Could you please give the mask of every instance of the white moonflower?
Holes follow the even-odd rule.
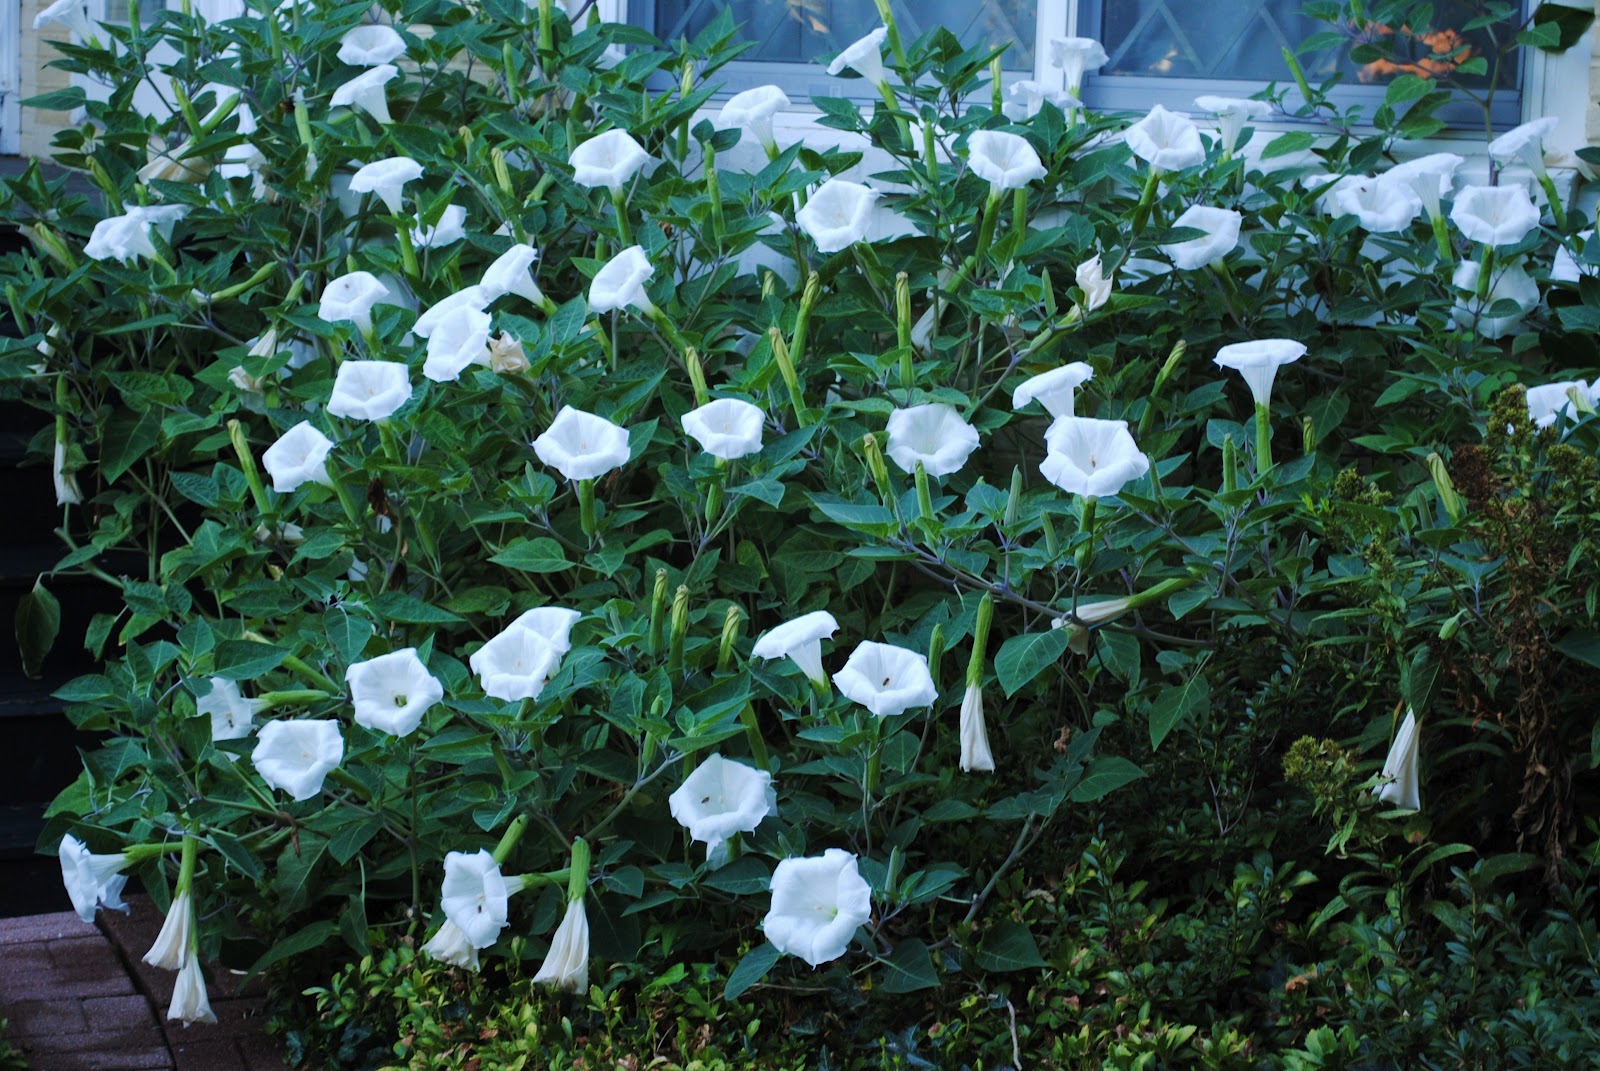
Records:
[[[625,130],[614,128],[586,140],[571,151],[568,162],[574,169],[574,181],[585,187],[604,187],[619,195],[623,188],[651,158],[639,143]]]
[[[1191,228],[1205,231],[1200,237],[1159,246],[1180,270],[1192,270],[1208,266],[1222,259],[1238,245],[1243,216],[1237,211],[1193,204],[1172,223],[1173,228]]]
[[[1018,386],[1012,393],[1013,409],[1020,410],[1035,399],[1054,417],[1074,415],[1075,396],[1076,388],[1093,377],[1093,368],[1085,362],[1072,362],[1066,365],[1031,377]]]
[[[975,175],[989,183],[992,192],[1024,188],[1031,182],[1048,174],[1037,153],[1027,139],[1018,135],[1001,131],[978,130],[968,138],[968,164]]]
[[[342,363],[336,374],[333,390],[326,410],[331,415],[366,420],[378,420],[388,418],[410,399],[412,392],[407,365],[396,362],[355,360]]]
[[[790,98],[776,85],[762,85],[736,94],[723,105],[718,116],[718,125],[723,128],[741,127],[750,130],[769,155],[776,153],[777,149],[774,133],[774,115],[790,106]]]
[[[351,107],[365,111],[380,124],[389,125],[392,121],[386,95],[386,84],[400,74],[398,68],[389,63],[383,63],[369,68],[341,85],[334,91],[330,99],[330,107]]]
[[[688,830],[692,840],[707,844],[708,859],[714,867],[727,858],[727,840],[740,832],[752,832],[766,817],[777,814],[776,793],[769,773],[713,753],[704,760],[669,797],[669,810],[673,818]]]
[[[979,433],[951,406],[941,402],[893,410],[887,421],[888,444],[884,452],[905,472],[913,474],[919,461],[929,476],[945,476],[959,471],[979,444]]]
[[[842,669],[833,675],[834,684],[843,695],[880,717],[897,715],[910,708],[928,706],[938,699],[926,656],[894,645],[864,640],[853,652]]]
[[[773,628],[757,640],[752,649],[752,656],[765,659],[790,657],[814,685],[826,685],[827,677],[821,663],[821,640],[832,637],[839,625],[831,613],[819,610],[807,613]]]
[[[855,71],[863,78],[876,85],[886,85],[887,81],[882,59],[882,48],[887,35],[887,28],[880,26],[844,49],[830,62],[826,72],[831,76],[840,75],[847,67]]]
[[[796,215],[796,222],[814,242],[819,252],[830,253],[844,249],[866,237],[872,222],[872,207],[878,196],[875,191],[861,184],[838,178],[830,178],[820,186]]]
[[[302,421],[287,431],[263,452],[263,464],[273,483],[273,489],[279,493],[291,493],[307,482],[331,486],[332,481],[326,466],[326,459],[333,449],[334,443],[308,421]]]
[[[457,308],[436,322],[428,339],[427,356],[422,371],[425,377],[436,382],[448,382],[457,380],[463,371],[474,362],[482,363],[487,357],[491,320],[490,314],[468,306]]]
[[[1467,186],[1456,198],[1449,217],[1469,240],[1493,246],[1511,245],[1521,241],[1540,223],[1540,213],[1521,186]]]
[[[649,315],[655,308],[645,291],[645,285],[654,274],[654,268],[642,247],[635,245],[622,250],[608,261],[595,275],[589,288],[589,304],[592,312],[601,313],[635,307]]]
[[[351,176],[349,191],[356,193],[372,193],[379,197],[392,214],[400,214],[402,207],[403,189],[406,184],[420,177],[423,173],[423,167],[416,161],[408,157],[390,157],[365,164]]]
[[[1101,42],[1094,39],[1082,37],[1053,38],[1049,43],[1050,64],[1064,71],[1067,92],[1076,97],[1080,94],[1083,76],[1088,71],[1097,70],[1110,60]]]
[[[346,65],[369,67],[388,64],[405,54],[406,44],[399,34],[390,26],[381,24],[363,24],[348,31],[341,37],[337,58]]]
[[[1272,388],[1278,369],[1283,365],[1296,361],[1306,353],[1308,347],[1296,341],[1285,339],[1262,339],[1226,345],[1220,349],[1214,359],[1214,364],[1240,372],[1251,392],[1256,406],[1270,406]]]
[[[1420,810],[1419,736],[1414,712],[1409,709],[1393,740],[1382,770],[1382,777],[1391,779],[1376,791],[1377,798],[1400,809]]]
[[[761,438],[764,415],[761,409],[748,402],[730,397],[714,400],[684,414],[680,421],[684,429],[701,447],[714,456],[726,460],[734,460],[761,451]]]
[[[319,319],[329,322],[351,321],[363,335],[372,328],[372,309],[375,304],[392,296],[388,288],[373,275],[365,271],[354,271],[330,280],[324,288],[317,314]]]
[[[325,776],[339,765],[343,757],[343,743],[338,722],[331,720],[281,719],[268,722],[258,733],[258,743],[251,755],[251,760],[259,774],[268,785],[288,792],[296,801],[308,799],[320,794]]]
[[[1040,465],[1040,472],[1052,483],[1071,493],[1098,498],[1117,494],[1125,484],[1144,475],[1150,468],[1149,458],[1139,451],[1124,421],[1071,416],[1063,416],[1056,419],[1046,433],[1047,455]]]
[[[416,729],[427,710],[443,700],[444,692],[441,682],[430,673],[413,648],[406,648],[350,665],[345,678],[350,691],[355,723],[402,738]]]
[[[1130,126],[1124,133],[1124,139],[1132,153],[1160,172],[1180,170],[1199,165],[1205,161],[1205,149],[1195,124],[1184,116],[1169,111],[1158,104],[1153,107],[1147,116]]]
[[[857,929],[871,918],[871,888],[859,872],[856,857],[843,849],[830,848],[820,857],[789,858],[778,863],[770,881],[772,904],[761,925],[769,941],[782,953],[798,956],[814,968],[844,955]]]
[[[120,897],[128,879],[122,872],[130,864],[126,854],[94,854],[77,838],[67,833],[60,843],[58,853],[65,888],[74,909],[82,921],[93,924],[97,906],[126,912],[131,909]]]
[[[564,405],[549,428],[531,443],[542,463],[558,470],[566,479],[576,481],[594,479],[627,462],[630,456],[628,434],[625,429],[599,416]]]

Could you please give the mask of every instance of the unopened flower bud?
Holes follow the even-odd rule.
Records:
[[[1446,513],[1453,524],[1458,524],[1464,519],[1466,511],[1465,504],[1456,491],[1446,463],[1437,452],[1431,452],[1426,459],[1426,465]]]
[[[1020,467],[1014,467],[1002,523],[1005,528],[1009,528],[1016,523],[1023,488],[1022,481],[1022,475]]]
[[[488,349],[491,370],[500,374],[517,374],[529,371],[530,365],[521,340],[508,332],[504,331],[489,340]]]
[[[694,347],[689,347],[684,352],[684,361],[692,386],[697,406],[704,406],[709,400],[709,395],[703,369],[697,351]]]
[[[726,612],[720,642],[717,666],[718,672],[725,672],[731,664],[732,659],[741,630],[743,615],[738,605],[730,605]]]
[[[1222,492],[1226,494],[1237,490],[1237,468],[1236,447],[1232,436],[1228,435],[1224,438],[1222,465]]]
[[[665,569],[658,569],[655,576],[650,608],[649,625],[650,648],[652,653],[659,655],[662,649],[667,605],[670,588],[668,574]]]
[[[682,673],[684,666],[684,648],[689,621],[689,606],[690,590],[686,585],[680,585],[676,591],[671,611],[668,662],[669,670],[674,673]]]
[[[862,440],[863,451],[868,468],[881,499],[886,506],[892,507],[894,498],[885,461],[875,433],[868,433]]]

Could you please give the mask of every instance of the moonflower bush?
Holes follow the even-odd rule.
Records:
[[[26,604],[40,610],[57,575],[82,574],[115,585],[122,612],[97,616],[82,639],[103,666],[59,691],[75,722],[108,738],[52,809],[44,847],[60,852],[79,913],[118,904],[122,874],[163,889],[183,842],[188,949],[306,970],[400,932],[439,963],[488,972],[521,955],[561,991],[629,984],[692,954],[738,993],[769,980],[798,988],[997,990],[983,975],[1074,961],[1033,914],[995,908],[1031,864],[1106,818],[1155,810],[1249,718],[1256,762],[1300,731],[1341,737],[1382,796],[1503,772],[1591,754],[1587,727],[1478,700],[1503,685],[1509,628],[1550,683],[1593,662],[1593,600],[1529,597],[1529,562],[1577,560],[1593,485],[1594,407],[1517,387],[1593,382],[1596,311],[1595,250],[1517,187],[1457,187],[1449,161],[1399,174],[1384,162],[1401,119],[1323,139],[1299,129],[1242,145],[1242,121],[1331,110],[1324,96],[1201,105],[1225,118],[1101,115],[1056,92],[997,93],[986,56],[938,30],[908,42],[885,26],[849,46],[826,68],[856,94],[819,97],[823,127],[851,138],[779,146],[770,128],[781,91],[741,92],[713,123],[708,105],[739,45],[721,17],[676,59],[637,28],[573,23],[549,2],[479,10],[469,36],[443,7],[342,8],[292,20],[258,8],[218,24],[172,10],[126,48],[184,42],[166,70],[185,105],[164,119],[134,117],[117,96],[59,137],[58,156],[99,186],[101,208],[31,171],[4,187],[30,249],[3,262],[19,336],[0,342],[6,389],[54,418],[32,446],[57,485],[66,550]],[[1569,810],[1454,811],[1450,791],[1425,789],[1430,821],[1539,839],[1573,832]],[[218,165],[193,182],[138,177],[151,141]],[[1208,838],[1253,805],[1247,787],[1165,824]],[[1430,743],[1384,767],[1391,711],[1405,703]],[[1095,41],[1051,48],[1072,89],[1107,56]],[[172,946],[186,1020],[208,1014],[189,952]],[[126,60],[78,49],[68,62],[112,76]],[[1539,554],[1508,545],[1517,530],[1542,532]],[[762,153],[730,154],[748,130]]]

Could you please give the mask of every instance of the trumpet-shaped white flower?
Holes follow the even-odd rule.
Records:
[[[343,742],[338,722],[331,720],[293,719],[269,721],[259,732],[257,745],[251,755],[251,760],[259,774],[269,786],[285,790],[297,801],[312,798],[320,793],[325,776],[339,765],[343,757]]]
[[[1191,205],[1172,224],[1173,228],[1193,228],[1207,232],[1199,237],[1174,243],[1164,244],[1159,247],[1180,270],[1192,270],[1208,266],[1222,259],[1238,245],[1243,215],[1236,211],[1201,205]]]
[[[65,888],[74,909],[83,922],[93,923],[97,906],[128,912],[130,907],[120,898],[127,879],[122,872],[130,864],[124,854],[94,854],[77,838],[68,833],[62,838],[58,853]]]
[[[1029,378],[1017,387],[1012,393],[1013,409],[1020,410],[1035,399],[1054,417],[1074,415],[1075,396],[1076,388],[1093,377],[1093,368],[1085,362],[1072,362],[1066,365]]]
[[[172,900],[162,926],[154,942],[143,958],[144,962],[152,966],[169,970],[180,970],[195,944],[195,919],[191,893],[186,887],[178,892]]]
[[[345,361],[338,369],[327,410],[331,415],[367,420],[379,420],[389,417],[410,399],[412,392],[407,366],[395,361]]]
[[[369,68],[336,88],[330,99],[330,107],[351,107],[365,111],[380,124],[389,125],[392,121],[386,95],[386,84],[400,74],[398,68],[389,63],[384,63]]]
[[[1124,133],[1124,139],[1132,153],[1159,171],[1181,170],[1205,162],[1205,149],[1195,124],[1184,116],[1169,111],[1158,104],[1153,107],[1147,116],[1130,126]]]
[[[790,106],[790,98],[776,85],[762,85],[736,94],[723,105],[718,116],[718,125],[723,128],[741,127],[749,130],[769,154],[776,152],[777,147],[774,134],[774,115]]]
[[[913,474],[919,461],[929,476],[943,476],[959,471],[979,444],[979,435],[975,428],[963,420],[954,407],[943,403],[934,403],[893,410],[887,421],[888,443],[885,452],[905,472]]]
[[[1594,391],[1582,380],[1573,380],[1533,386],[1526,389],[1526,400],[1530,417],[1536,427],[1541,428],[1553,426],[1564,413],[1570,420],[1586,408],[1594,409]]]
[[[425,339],[430,338],[435,328],[447,317],[464,308],[480,311],[484,310],[497,295],[491,294],[480,285],[473,285],[454,292],[436,302],[418,317],[412,328],[412,334]]]
[[[862,641],[853,652],[842,669],[833,675],[834,683],[841,693],[879,717],[898,715],[911,708],[932,705],[937,699],[937,691],[933,682],[926,657],[920,653],[893,645],[871,641]]]
[[[959,733],[960,741],[960,769],[965,772],[992,772],[995,768],[988,739],[983,710],[981,685],[969,685],[966,689],[960,711]]]
[[[37,32],[52,24],[58,24],[64,27],[84,44],[98,45],[104,33],[98,32],[87,16],[83,0],[56,0],[36,14],[32,26]]]
[[[1595,276],[1600,273],[1600,268],[1593,264],[1586,262],[1581,265],[1567,245],[1563,244],[1557,248],[1550,271],[1550,281],[1555,282],[1577,283],[1581,275]],[[1575,236],[1582,245],[1582,251],[1587,255],[1592,255],[1596,249],[1591,245],[1595,240],[1596,230],[1591,228]]]
[[[714,456],[726,460],[734,460],[760,451],[764,415],[761,409],[746,401],[730,398],[714,400],[684,414],[680,421],[684,429],[701,447]]]
[[[1082,107],[1082,102],[1075,96],[1067,92],[1030,79],[1023,79],[1005,86],[1002,113],[1013,122],[1023,122],[1038,114],[1044,102],[1048,101],[1064,112]]]
[[[591,188],[604,187],[618,194],[651,158],[639,143],[623,129],[614,128],[586,140],[571,151],[568,163],[574,168],[574,180],[580,185]]]
[[[765,659],[790,658],[800,667],[810,681],[819,686],[826,685],[827,677],[821,663],[821,640],[832,637],[839,625],[831,613],[819,610],[807,613],[768,631],[753,644],[752,656]]]
[[[627,462],[630,456],[628,434],[625,429],[599,416],[564,405],[549,428],[531,443],[542,463],[558,470],[566,479],[576,481],[596,478]]]
[[[448,919],[458,927],[469,944],[477,950],[492,946],[508,922],[508,897],[523,887],[521,878],[505,878],[491,852],[481,849],[477,853],[448,852],[444,861],[445,874],[441,891],[441,906]]]
[[[978,130],[968,138],[968,163],[973,173],[990,184],[991,192],[1024,188],[1031,182],[1048,174],[1038,155],[1026,138],[1008,132],[989,130]]]
[[[847,68],[854,70],[863,78],[876,85],[886,85],[887,81],[882,59],[882,48],[887,35],[887,28],[880,26],[841,51],[828,65],[827,72],[830,76],[838,76]]]
[[[1462,327],[1472,326],[1487,339],[1499,339],[1514,331],[1520,324],[1524,315],[1539,306],[1540,296],[1537,284],[1520,264],[1496,264],[1486,295],[1480,303],[1475,295],[1481,267],[1477,261],[1466,260],[1457,265],[1453,275],[1453,284],[1461,292],[1452,311],[1455,322]],[[1500,300],[1514,301],[1522,311],[1518,314],[1509,316],[1491,316],[1486,313]]]
[[[1543,153],[1543,140],[1560,124],[1557,117],[1550,116],[1538,118],[1522,124],[1490,141],[1486,149],[1491,156],[1501,163],[1521,162],[1536,176],[1542,177],[1547,174]]]
[[[1406,230],[1424,206],[1408,183],[1398,182],[1385,177],[1341,185],[1329,198],[1332,211],[1337,215],[1354,215],[1361,227],[1371,233],[1394,233]]]
[[[582,993],[588,990],[589,927],[583,898],[569,900],[562,921],[553,935],[550,949],[532,981],[575,993]]]
[[[837,252],[863,239],[871,226],[877,193],[864,185],[839,178],[830,178],[820,186],[796,215],[796,222],[814,242],[821,253]]]
[[[1391,779],[1377,790],[1377,798],[1402,809],[1420,810],[1419,736],[1414,712],[1408,709],[1407,714],[1393,740],[1382,770],[1382,776]]]
[[[351,177],[349,190],[356,193],[372,193],[379,197],[392,214],[401,213],[404,185],[422,176],[423,168],[417,161],[408,157],[391,157],[368,163],[357,170]]]
[[[1511,245],[1520,241],[1540,223],[1540,213],[1521,186],[1468,186],[1457,196],[1449,217],[1469,240],[1493,246]]]
[[[1093,311],[1103,306],[1109,299],[1114,287],[1115,275],[1105,275],[1101,256],[1097,254],[1079,265],[1075,270],[1075,282],[1085,294],[1086,311]]]
[[[197,949],[191,948],[186,955],[175,979],[173,995],[167,1016],[168,1020],[181,1020],[186,1026],[195,1022],[216,1023],[217,1019],[210,1005]]]
[[[708,859],[714,867],[727,858],[727,840],[739,832],[753,832],[766,817],[777,813],[776,794],[770,774],[714,753],[706,758],[668,798],[671,816],[688,830],[692,840],[707,844]]]
[[[379,24],[364,24],[351,29],[341,37],[337,57],[342,62],[351,66],[372,67],[391,63],[406,53],[406,43],[391,26]]]
[[[1262,339],[1227,345],[1221,348],[1213,360],[1218,366],[1239,371],[1251,392],[1256,406],[1270,406],[1272,388],[1278,369],[1283,365],[1299,360],[1307,350],[1306,346],[1294,340],[1282,339]]]
[[[185,205],[132,206],[124,214],[100,220],[95,226],[84,248],[85,255],[97,260],[112,259],[125,263],[144,257],[155,258],[159,253],[152,240],[152,232],[159,232],[168,240],[174,223],[185,216],[190,209]]]
[[[375,304],[392,296],[388,288],[373,275],[365,271],[354,271],[330,280],[324,288],[317,316],[327,322],[351,321],[364,334],[370,331],[372,326],[372,309]]]
[[[508,702],[537,698],[543,687],[559,667],[560,655],[548,641],[535,630],[513,626],[487,641],[469,659],[469,666],[478,677],[486,695]]]
[[[524,612],[507,627],[506,631],[521,629],[534,632],[550,645],[559,657],[571,649],[570,632],[582,615],[580,611],[554,606],[540,606]]]
[[[273,489],[279,493],[291,493],[307,482],[332,485],[325,461],[334,447],[334,443],[308,421],[302,421],[286,432],[264,451],[262,461],[273,482]]]
[[[761,924],[768,940],[782,953],[798,956],[814,967],[838,958],[846,952],[857,929],[871,918],[871,888],[859,872],[856,856],[842,849],[830,848],[821,856],[780,860],[771,877],[772,906]]]
[[[1151,466],[1148,457],[1140,452],[1124,421],[1071,416],[1063,416],[1056,419],[1046,433],[1047,455],[1040,465],[1040,471],[1049,481],[1068,492],[1096,498],[1117,494],[1125,484],[1146,474]]]
[[[446,207],[437,223],[432,225],[419,225],[411,229],[411,237],[416,247],[422,249],[443,247],[465,237],[466,208],[453,204]]]
[[[218,677],[210,677],[211,691],[196,700],[196,715],[211,718],[212,738],[213,742],[246,737],[253,731],[253,718],[266,707],[262,700],[252,700],[244,697],[237,682]]]
[[[66,472],[67,444],[59,440],[54,443],[52,472],[57,504],[61,505],[80,504],[83,500],[82,492],[75,475]]]
[[[1074,96],[1079,95],[1084,74],[1088,71],[1100,69],[1110,59],[1103,46],[1098,40],[1082,37],[1053,38],[1049,43],[1050,63],[1064,72],[1067,91]]]
[[[592,312],[599,313],[635,307],[648,314],[655,309],[646,292],[645,285],[654,274],[654,268],[642,247],[636,245],[624,249],[608,261],[595,275],[589,288],[589,302]]]
[[[461,306],[438,320],[428,339],[427,356],[422,370],[425,377],[436,382],[454,382],[469,365],[486,361],[491,324],[490,314],[468,306]]]
[[[1391,182],[1402,182],[1409,186],[1419,199],[1430,220],[1438,219],[1442,215],[1441,200],[1452,192],[1455,172],[1464,162],[1463,157],[1448,153],[1437,153],[1402,162],[1383,174]]]
[[[355,723],[400,737],[408,735],[416,729],[427,710],[444,698],[442,683],[430,673],[413,648],[406,648],[350,665],[346,672],[346,681],[350,690]]]
[[[506,294],[514,294],[536,303],[543,303],[544,297],[534,278],[533,267],[539,251],[526,243],[514,245],[498,257],[485,271],[479,286],[481,292],[490,302]]]
[[[480,969],[479,950],[472,945],[461,928],[447,918],[432,937],[421,947],[423,952],[442,962],[476,972]]]
[[[1196,107],[1216,115],[1219,121],[1219,135],[1224,153],[1232,153],[1237,147],[1245,122],[1251,119],[1262,119],[1272,114],[1272,105],[1267,101],[1210,95],[1202,95],[1194,100]]]

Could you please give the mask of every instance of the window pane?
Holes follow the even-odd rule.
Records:
[[[1446,0],[1435,5],[1433,25],[1418,31],[1408,26],[1333,24],[1300,14],[1301,0],[1229,0],[1225,5],[1194,0],[1102,0],[1099,21],[1101,38],[1111,58],[1100,74],[1140,77],[1284,81],[1290,77],[1280,50],[1295,47],[1315,34],[1334,30],[1344,36],[1346,45],[1299,57],[1309,77],[1316,82],[1342,70],[1350,84],[1381,83],[1402,72],[1430,78],[1445,73],[1467,56],[1449,56],[1463,42],[1492,63],[1494,53],[1488,35],[1482,30],[1462,34],[1448,27],[1464,25],[1474,14],[1464,5]],[[1382,41],[1397,52],[1397,60],[1355,65],[1348,60],[1349,46],[1363,40]],[[1499,74],[1501,87],[1517,85],[1514,55]],[[1462,78],[1468,85],[1487,85],[1487,76]]]
[[[655,0],[651,30],[664,41],[695,34],[726,8],[746,39],[756,43],[740,59],[774,63],[807,64],[843,48],[881,24],[872,0]],[[902,36],[908,42],[942,24],[967,44],[1010,45],[1003,60],[1006,70],[1033,71],[1036,34],[1037,0],[898,0],[893,5]]]

